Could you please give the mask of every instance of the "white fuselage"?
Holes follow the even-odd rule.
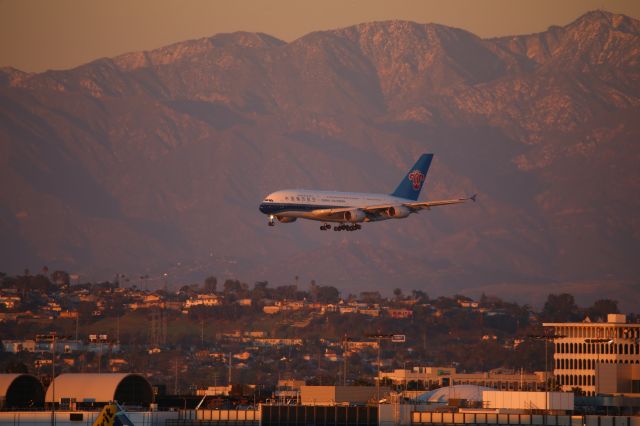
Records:
[[[329,219],[325,216],[313,212],[323,212],[334,209],[355,209],[379,205],[399,205],[412,201],[405,199],[385,194],[327,191],[295,189],[277,191],[266,196],[260,205],[260,212],[277,217],[296,218],[302,218],[327,222],[348,222],[343,219]],[[380,217],[375,220],[383,220],[387,218]]]

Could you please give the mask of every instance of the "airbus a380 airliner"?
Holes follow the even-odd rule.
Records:
[[[269,216],[268,226],[273,226],[276,219],[280,222],[285,223],[293,222],[300,218],[325,222],[319,229],[328,231],[332,226],[327,222],[336,222],[341,224],[334,227],[334,231],[353,231],[361,229],[360,223],[404,218],[423,209],[428,210],[432,207],[462,203],[469,200],[475,201],[476,195],[464,198],[434,201],[417,201],[433,158],[433,154],[423,154],[405,176],[393,193],[389,194],[377,194],[323,191],[298,189],[282,190],[269,194],[258,207],[260,211]]]

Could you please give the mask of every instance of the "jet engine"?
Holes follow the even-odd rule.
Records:
[[[406,218],[411,212],[407,207],[403,206],[392,206],[387,209],[385,213],[390,218],[398,219],[402,218]]]
[[[298,219],[296,217],[292,217],[276,216],[277,220],[281,223],[289,223],[294,222]]]
[[[344,215],[344,221],[354,223],[358,222],[362,222],[366,219],[366,215],[362,210],[354,209],[355,210],[350,210],[345,212]]]

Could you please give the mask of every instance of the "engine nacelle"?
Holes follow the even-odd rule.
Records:
[[[355,210],[350,210],[345,212],[344,215],[344,221],[354,223],[358,222],[362,222],[366,219],[366,215],[362,210],[354,209]]]
[[[385,213],[387,217],[396,219],[405,218],[411,214],[411,212],[407,207],[403,206],[392,206],[387,209]]]
[[[276,216],[277,220],[281,223],[289,223],[294,222],[298,219],[296,217],[292,217]]]

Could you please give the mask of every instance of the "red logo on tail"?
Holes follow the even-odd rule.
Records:
[[[425,178],[425,174],[418,170],[414,170],[408,175],[408,179],[412,182],[414,191],[415,190],[420,190],[422,184]]]

